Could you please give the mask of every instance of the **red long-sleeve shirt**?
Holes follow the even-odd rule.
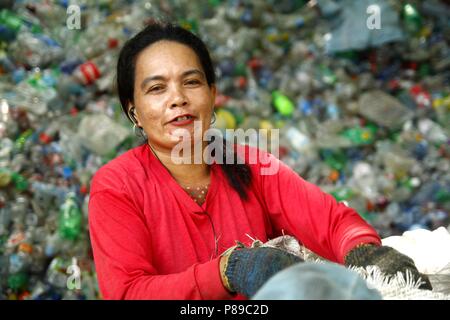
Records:
[[[211,183],[204,203],[200,206],[181,188],[166,169],[153,154],[145,143],[122,154],[98,170],[92,180],[89,205],[89,218],[90,234],[100,291],[104,299],[245,299],[240,295],[230,295],[222,285],[219,270],[219,255],[238,240],[249,246],[252,242],[251,238],[267,241],[283,234],[294,236],[304,245],[324,258],[341,263],[346,253],[357,244],[364,242],[381,243],[379,236],[353,209],[335,201],[333,197],[323,192],[316,186],[304,180],[300,176],[270,153],[262,152],[257,164],[250,164],[253,175],[253,181],[248,191],[249,199],[244,202],[230,185],[219,165],[215,163],[211,165]],[[279,165],[277,174],[267,175],[261,174],[263,168],[275,168]],[[249,147],[238,148],[249,156]]]

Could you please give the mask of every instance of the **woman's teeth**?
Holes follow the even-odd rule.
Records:
[[[179,117],[174,120],[176,121],[181,121],[186,120],[191,118],[191,116],[181,116],[183,117]]]

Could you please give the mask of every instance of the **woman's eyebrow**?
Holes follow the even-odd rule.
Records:
[[[151,76],[144,79],[141,84],[141,89],[144,90],[146,84],[152,81],[157,80],[166,80],[166,78],[160,75],[154,75],[156,76]],[[197,69],[190,69],[192,70],[188,70],[182,73],[181,78],[184,78],[191,75],[196,74],[197,74],[204,78],[205,76],[203,72]]]
[[[190,75],[197,74],[203,77],[204,77],[204,73],[201,71],[197,69],[193,69],[183,72],[182,77],[182,78],[186,77]]]
[[[165,80],[165,77],[158,75],[154,75],[156,76],[151,76],[144,79],[141,84],[141,89],[143,90],[145,89],[145,85],[150,82],[156,80]]]

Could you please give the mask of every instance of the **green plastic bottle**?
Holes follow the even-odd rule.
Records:
[[[354,191],[347,187],[341,187],[329,193],[339,202],[351,199],[354,195]]]
[[[33,132],[33,130],[31,129],[27,129],[27,130],[20,134],[20,136],[16,139],[15,144],[15,149],[20,152],[21,151],[22,151],[27,140],[32,136]]]
[[[351,141],[354,145],[363,145],[372,144],[375,140],[375,135],[377,131],[377,127],[373,125],[369,125],[369,126],[362,127],[358,127],[350,128],[342,132],[341,135],[345,137]]]
[[[223,1],[219,0],[208,0],[209,5],[215,7],[217,7],[222,4],[220,3]]]
[[[28,275],[25,273],[21,272],[19,273],[13,274],[9,276],[7,280],[8,284],[8,287],[15,292],[20,291],[20,290],[25,288],[28,282]]]
[[[341,171],[345,166],[347,162],[347,159],[345,154],[342,150],[336,149],[338,150],[335,150],[324,149],[320,151],[321,156],[323,157],[326,164],[332,168],[338,171]]]
[[[402,13],[401,13],[403,21],[406,31],[412,34],[416,34],[421,30],[422,26],[422,18],[417,9],[413,4],[409,3],[405,3],[402,9]]]
[[[279,91],[273,91],[272,94],[272,101],[275,108],[281,115],[285,116],[290,117],[294,111],[295,106],[294,105],[294,104],[288,97],[284,95]]]
[[[28,189],[29,184],[27,179],[19,173],[14,172],[11,174],[11,178],[15,186],[16,190],[20,191],[24,191]]]
[[[321,79],[325,84],[330,85],[335,85],[337,82],[337,77],[331,69],[323,65],[320,68]]]
[[[441,190],[438,190],[435,196],[436,201],[440,203],[443,203],[450,202],[450,191],[443,189],[439,189]]]
[[[81,232],[82,220],[82,213],[77,203],[75,193],[69,192],[67,196],[65,201],[61,207],[59,213],[59,221],[58,228],[59,234],[61,238],[73,241],[77,239]]]
[[[9,10],[4,9],[0,11],[0,24],[15,32],[18,32],[21,28],[23,24],[23,22],[21,18],[17,15]]]
[[[182,19],[180,22],[181,27],[185,28],[187,30],[192,32],[196,34],[198,33],[198,24],[197,20],[193,19]]]

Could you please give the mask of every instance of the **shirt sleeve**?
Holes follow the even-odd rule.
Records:
[[[233,297],[224,287],[220,277],[219,258],[200,264],[194,264],[186,270],[179,273],[163,275],[158,274],[152,263],[151,241],[150,232],[140,211],[135,206],[123,186],[119,188],[109,187],[104,189],[99,187],[100,184],[108,184],[97,177],[92,183],[89,205],[89,230],[100,291],[103,299],[175,299],[229,299]],[[113,176],[109,173],[107,178],[114,185]]]
[[[332,196],[324,192],[317,186],[306,181],[288,166],[270,153],[260,152],[260,174],[264,200],[274,231],[278,234],[289,234],[295,237],[309,249],[329,260],[344,264],[344,258],[348,251],[361,243],[368,243],[381,244],[381,239],[372,226],[365,222],[356,211],[342,203],[338,203]]]

